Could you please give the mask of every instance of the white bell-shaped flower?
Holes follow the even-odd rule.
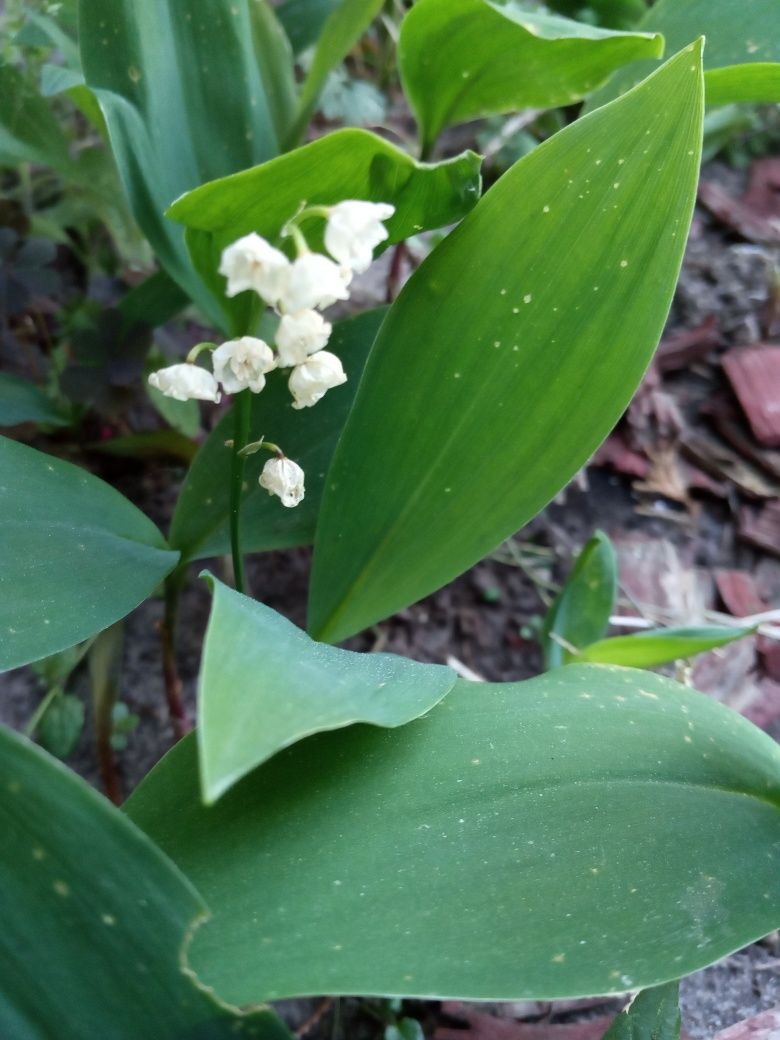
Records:
[[[345,383],[347,378],[339,358],[332,353],[323,350],[312,355],[304,362],[293,369],[288,382],[288,386],[294,399],[293,408],[299,409],[312,406],[320,400],[328,390]]]
[[[324,239],[326,248],[334,259],[358,273],[365,272],[372,262],[374,249],[389,236],[383,222],[393,215],[395,209],[391,204],[354,200],[348,200],[331,207],[327,221]]]
[[[217,348],[212,355],[214,374],[226,393],[235,394],[247,388],[255,393],[261,392],[266,384],[265,375],[276,367],[276,361],[272,349],[263,340],[249,336],[245,336],[238,339],[226,342]]]
[[[213,401],[219,403],[221,395],[217,381],[211,373],[195,364],[186,362],[177,364],[152,372],[148,378],[149,384],[166,396],[181,401],[193,399]]]
[[[298,464],[285,457],[275,457],[266,462],[259,479],[259,485],[273,495],[278,496],[285,507],[296,507],[304,497],[304,472]]]
[[[333,327],[316,310],[305,310],[294,314],[283,314],[275,337],[280,367],[290,367],[302,364],[307,360],[308,356],[321,350],[327,345]]]
[[[246,290],[255,290],[268,304],[275,305],[284,292],[292,264],[287,257],[258,234],[251,233],[239,239],[222,251],[219,273],[227,278],[226,296],[232,297]]]
[[[338,300],[348,299],[348,286],[352,277],[351,270],[335,263],[323,255],[304,251],[291,265],[288,277],[279,301],[282,312],[292,314],[311,309],[324,309]]]

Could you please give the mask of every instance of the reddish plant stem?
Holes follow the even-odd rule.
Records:
[[[387,279],[386,298],[386,303],[392,303],[398,294],[403,273],[403,262],[407,255],[406,244],[402,241],[395,246],[392,257]]]
[[[336,998],[332,997],[325,997],[312,1013],[295,1032],[295,1035],[300,1038],[304,1038],[314,1027],[318,1025],[334,1004]]]
[[[176,742],[186,735],[192,727],[187,715],[182,696],[183,687],[178,671],[176,658],[175,635],[176,621],[182,576],[176,572],[165,581],[165,606],[164,615],[159,628],[160,633],[162,664],[165,696],[170,720],[172,725]]]
[[[106,796],[114,805],[120,805],[123,800],[121,786],[116,764],[116,760],[111,742],[112,730],[112,720],[110,714],[101,713],[96,719],[96,750],[100,775]]]

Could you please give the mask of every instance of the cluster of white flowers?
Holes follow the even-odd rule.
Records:
[[[372,262],[374,249],[389,236],[383,222],[395,213],[392,205],[350,199],[331,207],[314,206],[295,215],[281,233],[294,239],[298,255],[293,261],[255,232],[236,240],[222,252],[219,271],[227,280],[226,293],[229,298],[251,289],[280,315],[273,347],[259,338],[246,336],[221,344],[212,353],[213,374],[193,363],[198,347],[185,362],[151,373],[149,383],[165,395],[181,400],[198,399],[219,402],[222,392],[234,394],[247,389],[256,394],[264,389],[267,373],[276,368],[292,370],[287,383],[296,409],[314,406],[331,389],[347,382],[340,358],[325,349],[333,328],[319,312],[339,300],[347,300],[353,273],[363,273]],[[279,453],[265,465],[259,484],[271,493],[279,496],[285,506],[296,506],[304,495],[303,472],[298,465]],[[298,224],[313,216],[325,217],[324,245],[330,256],[311,252]]]

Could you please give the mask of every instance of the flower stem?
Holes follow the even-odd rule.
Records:
[[[234,406],[235,422],[232,454],[230,493],[230,533],[235,589],[240,592],[245,592],[246,584],[243,558],[241,550],[241,537],[240,520],[245,464],[245,456],[240,453],[249,440],[251,416],[251,391],[244,390],[236,395]]]

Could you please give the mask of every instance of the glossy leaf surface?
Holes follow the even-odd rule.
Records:
[[[685,658],[723,646],[753,633],[756,629],[748,627],[704,626],[649,630],[602,640],[585,647],[579,656],[579,660],[643,668],[650,668]]]
[[[706,37],[704,57],[707,104],[725,104],[733,101],[776,100],[777,76],[771,65],[780,61],[780,0],[691,0],[658,0],[636,27],[642,31],[662,33],[666,41],[667,53],[683,47],[702,35]],[[603,87],[592,95],[587,104],[588,109],[603,105],[639,82],[653,70],[655,62],[641,61],[618,70]],[[756,63],[756,69],[745,67]]]
[[[682,52],[620,102],[564,129],[513,166],[411,277],[383,323],[328,476],[317,536],[308,625],[315,637],[335,642],[417,600],[465,570],[529,520],[569,481],[618,420],[639,382],[661,334],[677,278],[695,196],[703,110],[699,47]]]
[[[294,102],[291,64],[284,34],[265,5],[243,0],[202,0],[195,7],[170,0],[141,5],[133,0],[80,0],[80,49],[86,83],[96,92],[108,126],[112,146],[134,215],[167,271],[212,318],[221,321],[221,312],[190,266],[181,229],[163,218],[164,211],[179,195],[206,181],[248,167],[279,153],[278,125],[289,120]]]
[[[543,643],[546,666],[551,669],[567,662],[567,647],[582,648],[602,638],[606,633],[617,594],[617,562],[614,549],[608,537],[602,532],[597,532],[583,548],[572,571],[559,595],[550,607],[544,624]]]
[[[183,970],[182,951],[187,931],[208,912],[192,886],[142,832],[92,788],[28,742],[4,729],[0,729],[0,817],[4,846],[0,867],[0,884],[3,894],[3,927],[0,931],[0,1025],[3,1035],[14,1040],[84,1040],[87,1036],[129,1040],[145,1035],[160,1040],[252,1038],[259,1040],[287,1040],[289,1034],[270,1010],[259,1010],[245,1017],[218,1004],[214,998],[200,989]]]
[[[551,107],[575,102],[605,80],[614,69],[638,58],[661,57],[664,39],[655,33],[646,35],[601,29],[554,15],[528,11],[519,3],[492,3],[488,0],[419,0],[402,21],[399,45],[399,66],[405,91],[419,122],[424,153],[429,151],[442,129],[453,123],[527,107]]]
[[[199,757],[204,801],[212,803],[246,774],[280,750],[312,734],[364,722],[383,727],[398,727],[420,716],[437,704],[455,684],[456,674],[446,666],[418,663],[392,654],[356,653],[313,642],[307,635],[275,611],[211,578],[212,608],[204,646],[199,682]]]
[[[328,393],[315,407],[296,411],[291,406],[291,396],[287,386],[287,372],[272,373],[262,394],[252,396],[251,436],[257,440],[261,435],[282,446],[286,454],[300,464],[305,471],[306,497],[296,508],[286,508],[258,485],[258,477],[269,455],[262,451],[246,458],[245,489],[242,506],[242,544],[246,553],[311,543],[313,538],[325,476],[337,441],[346,420],[366,360],[385,311],[378,309],[336,324],[328,348],[341,358],[349,381]],[[197,559],[230,552],[228,521],[229,497],[229,452],[224,443],[233,436],[234,416],[232,408],[219,422],[201,448],[189,470],[178,499],[170,533],[171,544],[182,553],[183,559]]]
[[[637,994],[626,1009],[620,1013],[604,1036],[603,1040],[679,1040],[681,1029],[681,1018],[679,1004],[679,982],[670,982],[663,985],[644,990]]]
[[[745,64],[713,69],[706,73],[705,79],[707,103],[711,105],[724,105],[741,102],[780,102],[780,63],[757,62],[752,64]]]
[[[554,998],[646,987],[701,967],[780,925],[780,748],[740,716],[704,696],[656,675],[602,666],[571,665],[525,683],[500,685],[457,683],[450,694],[423,718],[395,730],[358,726],[302,741],[259,768],[208,810],[200,802],[194,739],[179,743],[130,798],[128,811],[202,891],[214,914],[194,935],[188,961],[198,977],[235,1003],[300,994],[374,994],[491,999]]]
[[[221,252],[227,245],[253,230],[270,240],[276,240],[283,226],[305,201],[309,205],[330,205],[347,198],[389,202],[396,207],[396,213],[386,224],[389,234],[386,246],[426,229],[435,228],[460,220],[477,202],[480,191],[480,157],[471,151],[439,164],[420,163],[373,133],[358,129],[345,129],[334,132],[253,169],[206,184],[175,202],[167,215],[188,227],[188,244],[196,267],[218,293],[226,284],[217,273]],[[321,237],[323,222],[311,221],[304,230]],[[234,309],[245,294],[229,305]]]
[[[5,438],[0,438],[0,528],[4,548],[0,565],[0,669],[4,670],[38,659],[78,643],[121,618],[152,593],[179,558],[168,549],[156,526],[117,491],[82,469]]]

